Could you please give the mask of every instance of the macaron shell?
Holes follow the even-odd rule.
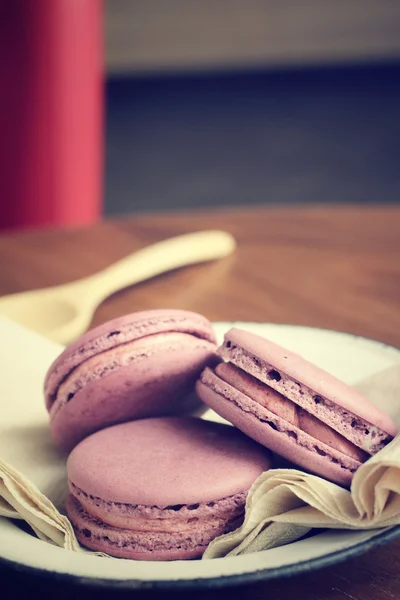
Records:
[[[50,427],[53,438],[62,448],[68,451],[88,435],[108,426],[130,420],[156,416],[164,416],[187,413],[199,406],[199,399],[191,392],[196,379],[205,365],[215,363],[216,357],[214,344],[185,334],[171,334],[171,342],[159,343],[154,339],[154,349],[146,347],[146,356],[138,354],[138,360],[134,360],[125,366],[118,366],[105,376],[86,384],[68,401],[59,399],[52,407]],[[96,361],[101,363],[103,357],[106,365],[112,362],[112,358],[103,354]],[[108,351],[116,353],[116,363],[120,357],[120,348]],[[89,363],[88,377],[94,375]],[[129,354],[130,348],[125,345],[124,350]]]
[[[269,425],[269,421],[279,422],[280,418],[270,413],[262,407],[254,407],[258,404],[232,388],[232,398],[240,399],[243,407],[240,407],[234,402],[201,381],[198,381],[196,385],[197,392],[203,401],[218,414],[233,424],[244,433],[256,441],[295,464],[309,471],[346,487],[350,485],[353,475],[352,471],[343,468],[330,460],[328,456],[299,445],[296,439],[292,434],[292,428],[288,429],[289,435],[279,431]],[[343,461],[356,466],[361,464],[350,458],[343,455]],[[257,409],[265,414],[262,421],[254,414]],[[310,447],[314,447],[312,438],[310,438]],[[225,394],[228,384],[224,384]],[[321,452],[329,452],[328,447]],[[337,452],[333,450],[332,454],[337,456]]]
[[[83,510],[72,496],[67,497],[67,513],[72,523],[79,542],[84,546],[95,551],[102,552],[116,557],[136,560],[155,561],[188,560],[201,557],[211,539],[224,532],[226,528],[218,532],[205,530],[194,536],[189,533],[184,534],[145,532],[137,532],[127,529],[118,529],[93,518]]]
[[[134,543],[129,542],[129,537],[124,540],[126,546],[118,548],[106,539],[108,532],[104,532],[104,538],[100,541],[89,539],[77,530],[76,536],[80,544],[85,547],[96,552],[102,552],[113,557],[141,561],[171,561],[199,559],[205,551],[206,546],[200,546],[190,550],[184,550],[180,549],[164,551],[160,550],[147,551],[139,551]]]
[[[129,536],[125,536],[123,542],[126,546],[122,547],[118,547],[106,539],[109,535],[109,531],[105,530],[104,535],[102,540],[89,539],[78,530],[76,536],[80,544],[91,550],[98,552],[102,552],[113,557],[141,561],[175,561],[182,560],[199,559],[205,551],[206,546],[201,546],[188,550],[177,549],[175,550],[154,550],[150,551],[138,550],[136,544],[130,541]]]
[[[299,384],[303,384],[318,396],[325,398],[383,431],[394,437],[397,433],[397,429],[392,419],[360,393],[328,373],[296,354],[258,335],[237,328],[233,328],[225,334],[224,344],[219,350],[220,355],[297,403],[318,418],[318,406],[311,401],[307,403],[304,394],[300,394],[297,388]],[[290,389],[284,387],[281,374],[285,375],[295,383]],[[277,371],[279,379],[271,372],[271,368]],[[334,424],[329,423],[333,428]]]
[[[65,349],[63,353],[56,359],[49,369],[46,376],[44,386],[46,406],[49,411],[55,399],[58,386],[66,376],[69,373],[84,361],[109,349],[156,333],[167,332],[179,332],[188,333],[212,343],[217,342],[210,322],[202,315],[188,311],[169,309],[158,309],[160,310],[143,311],[117,318],[89,331]]]
[[[110,502],[163,507],[210,502],[231,496],[248,490],[258,476],[271,466],[271,454],[237,430],[229,426],[190,417],[172,417],[134,421],[105,429],[87,438],[74,448],[68,459],[67,466],[69,480],[86,493]]]

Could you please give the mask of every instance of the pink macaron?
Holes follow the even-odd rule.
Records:
[[[257,477],[271,466],[270,452],[232,427],[192,417],[168,417],[139,420],[110,427],[88,437],[75,447],[68,459],[67,466],[70,493],[67,499],[67,513],[72,523],[79,541],[86,547],[118,557],[140,560],[174,560],[200,557],[211,540],[238,527],[243,519],[247,492]]]
[[[88,332],[67,348],[54,362],[47,373],[44,389],[47,408],[50,414],[50,425],[53,438],[64,450],[69,450],[88,435],[107,426],[134,419],[187,413],[201,403],[193,392],[196,379],[206,365],[213,365],[217,361],[215,336],[211,323],[202,315],[182,310],[153,310],[134,313],[108,322]]]
[[[349,486],[354,473],[360,465],[390,442],[397,433],[396,425],[389,417],[360,393],[301,357],[264,338],[249,332],[234,328],[227,333],[223,344],[217,353],[226,360],[213,368],[207,367],[202,374],[196,386],[199,395],[206,404],[249,436],[295,464],[341,485]]]

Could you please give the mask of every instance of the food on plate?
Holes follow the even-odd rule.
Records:
[[[354,473],[360,465],[390,442],[397,433],[396,425],[389,417],[360,393],[298,355],[260,336],[234,327],[225,336],[224,342],[218,352],[225,361],[214,367],[206,367],[196,385],[199,396],[206,404],[249,436],[278,454],[305,469],[342,485],[349,486]]]
[[[270,468],[271,460],[270,452],[231,426],[192,417],[167,417],[133,421],[104,429],[88,437],[75,447],[69,457],[67,465],[70,494],[67,499],[67,513],[72,523],[79,541],[86,547],[117,557],[141,560],[170,560],[200,558],[209,543],[216,537],[237,528],[243,520],[247,491],[260,474]]]
[[[134,419],[187,413],[201,404],[194,392],[195,381],[205,366],[214,364],[217,360],[215,335],[211,324],[204,316],[184,310],[161,309],[135,313],[115,319],[89,331],[72,344],[57,358],[48,371],[45,382],[45,393],[46,405],[50,415],[50,427],[54,440],[67,451],[88,435],[107,426]]]

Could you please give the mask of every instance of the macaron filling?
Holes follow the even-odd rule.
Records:
[[[345,409],[331,400],[316,392],[302,382],[296,381],[270,363],[260,359],[245,349],[236,345],[230,339],[225,339],[224,343],[217,352],[231,363],[270,387],[281,394],[282,396],[303,408],[308,414],[313,415],[321,422],[325,423],[342,436],[370,455],[374,455],[393,439],[393,435],[376,426],[347,409]]]
[[[205,503],[197,503],[188,505],[182,504],[170,506],[158,506],[136,505],[126,503],[106,501],[98,497],[88,494],[69,481],[70,492],[79,503],[83,510],[92,517],[115,527],[127,529],[139,532],[162,531],[172,533],[186,531],[194,532],[198,529],[203,529],[205,525],[216,530],[225,529],[228,523],[237,522],[243,519],[245,502],[247,493],[241,492],[229,497]]]
[[[336,432],[324,429],[325,441],[318,439],[307,433],[285,418],[288,411],[288,403],[282,403],[284,418],[278,414],[281,399],[277,397],[276,392],[266,389],[262,390],[265,395],[273,394],[273,409],[278,412],[273,412],[259,401],[259,392],[255,395],[253,387],[251,392],[244,393],[237,388],[237,378],[231,378],[232,372],[227,375],[225,370],[224,379],[207,367],[201,375],[200,384],[211,390],[246,413],[257,419],[262,423],[287,437],[293,445],[299,446],[314,453],[339,466],[347,472],[351,474],[356,471],[368,455],[345,440],[340,450],[334,447],[339,445]],[[246,379],[251,376],[245,373]],[[232,383],[226,382],[227,377]],[[221,374],[221,368],[216,367]],[[244,376],[242,371],[240,377]],[[235,375],[239,374],[236,370]],[[334,435],[329,436],[330,432]]]
[[[210,503],[199,503],[187,505],[183,504],[163,507],[128,504],[117,502],[107,502],[98,497],[90,496],[69,481],[69,486],[71,493],[78,502],[84,511],[94,518],[114,527],[139,532],[162,531],[168,533],[203,531],[205,527],[211,531],[224,530],[232,523],[239,523],[243,518],[246,499],[246,493],[242,492]]]
[[[215,344],[215,335],[208,320],[201,315],[187,311],[174,310],[170,309],[166,310],[162,309],[142,312],[118,318],[89,331],[65,350],[56,360],[47,373],[44,387],[45,389],[46,405],[49,411],[58,396],[58,390],[61,385],[77,367],[89,359],[102,354],[106,351],[131,342],[140,340],[157,333],[185,333],[199,339]]]
[[[229,363],[222,363],[216,367],[215,372],[220,378],[256,402],[298,429],[334,449],[359,462],[363,462],[369,457],[366,453],[328,426],[300,407],[248,373]]]
[[[71,493],[67,498],[66,506],[68,515],[73,524],[76,535],[80,543],[90,549],[109,553],[113,556],[124,558],[134,558],[138,560],[168,560],[200,558],[207,546],[215,537],[231,531],[239,527],[243,520],[243,514],[235,520],[226,521],[217,526],[214,522],[204,523],[202,527],[180,530],[178,526],[174,531],[142,530],[137,530],[130,528],[122,528],[113,526],[93,516],[85,510],[76,498]]]
[[[211,356],[215,351],[215,345],[210,342],[186,333],[169,332],[149,335],[143,338],[122,344],[99,353],[87,359],[69,372],[57,389],[56,400],[52,405],[50,411],[52,420],[63,405],[71,401],[80,391],[93,382],[101,380],[122,367],[126,367],[133,363],[138,363],[155,354],[178,352],[182,351],[182,346],[186,347],[188,351],[197,349],[209,351]]]

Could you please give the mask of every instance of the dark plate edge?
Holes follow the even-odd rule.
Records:
[[[128,589],[184,589],[215,588],[242,585],[280,578],[286,578],[324,568],[364,554],[371,549],[390,542],[400,537],[400,526],[396,526],[379,534],[372,538],[348,548],[336,551],[321,557],[282,567],[261,569],[253,572],[234,575],[184,580],[170,580],[146,581],[130,579],[126,580],[117,580],[83,577],[35,568],[24,565],[0,557],[0,565],[20,573],[57,582],[83,586],[91,588]]]

